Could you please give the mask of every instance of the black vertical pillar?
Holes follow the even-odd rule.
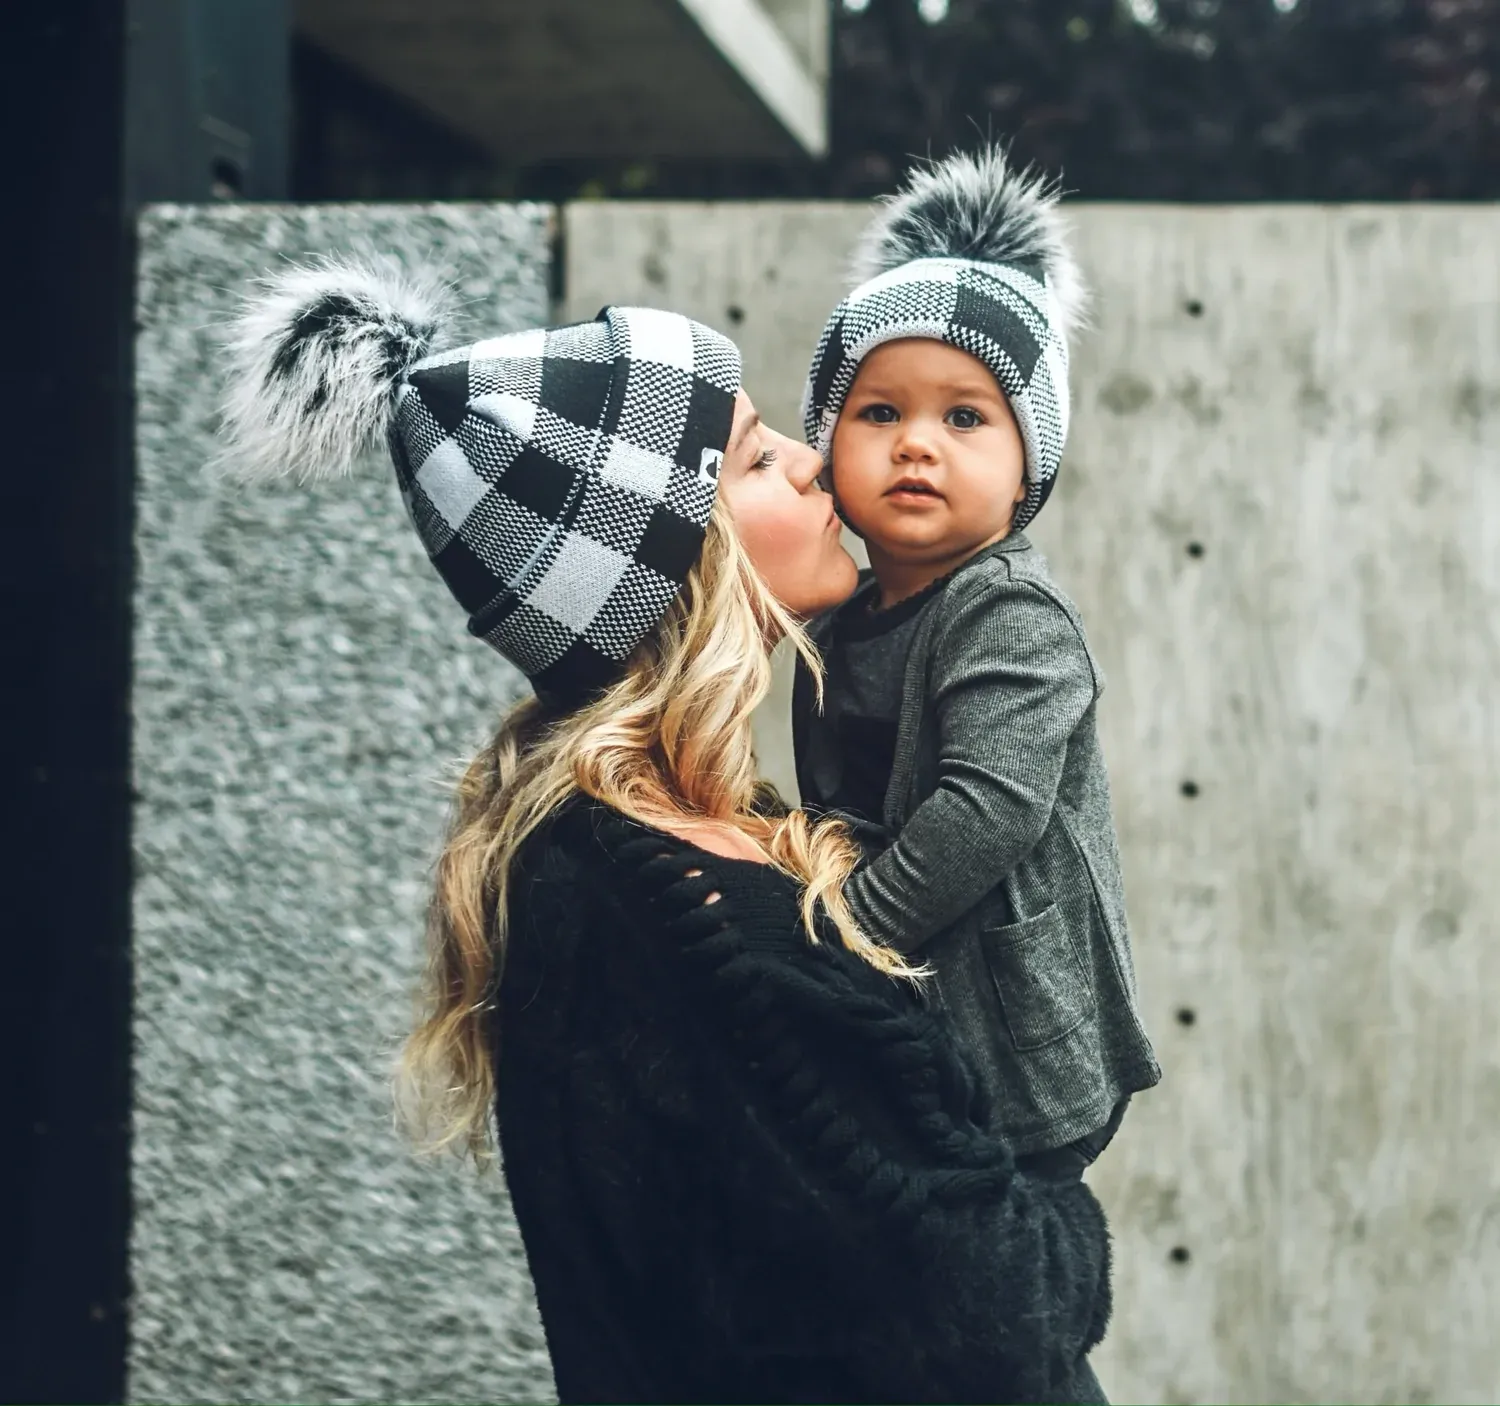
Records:
[[[0,1135],[7,1191],[0,1199],[0,1401],[115,1402],[125,1391],[128,1299],[130,1071],[130,725],[133,218],[140,202],[284,195],[288,44],[285,0],[51,0],[7,5],[4,32],[18,112],[8,142],[8,222],[21,248],[6,291],[11,393],[0,569],[0,949]]]
[[[9,205],[27,251],[10,291],[19,303],[9,332],[18,394],[9,459],[15,465],[0,562],[0,618],[4,629],[3,728],[6,978],[0,984],[3,1003],[5,1157],[13,1190],[0,1204],[0,1304],[4,1334],[0,1387],[8,1401],[115,1400],[123,1388],[128,1216],[129,1020],[128,716],[130,471],[128,389],[129,242],[123,158],[125,20],[123,0],[14,6],[7,22],[14,70],[30,87],[30,116],[11,149],[20,157],[21,188]]]

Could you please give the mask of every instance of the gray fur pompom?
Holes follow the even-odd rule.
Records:
[[[394,413],[396,388],[411,366],[433,348],[449,316],[450,293],[436,280],[412,276],[388,259],[355,260],[329,257],[304,265],[291,265],[265,278],[243,305],[225,338],[230,382],[222,413],[223,445],[216,465],[233,476],[250,479],[331,477],[349,472],[362,455],[383,443]]]
[[[1076,329],[1086,314],[1087,292],[1069,248],[1069,225],[1058,207],[1060,193],[1057,183],[1031,168],[1014,169],[1002,148],[994,144],[974,153],[959,153],[913,170],[898,193],[885,199],[882,209],[863,234],[851,264],[856,284],[913,260],[925,258],[959,258],[989,263],[1039,262],[1054,296],[1064,336]]]

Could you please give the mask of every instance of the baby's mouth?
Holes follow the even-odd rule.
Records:
[[[939,499],[943,496],[930,484],[917,478],[902,478],[886,491],[885,496],[909,496]]]

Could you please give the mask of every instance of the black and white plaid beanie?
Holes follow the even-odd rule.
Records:
[[[1027,492],[1011,523],[1018,530],[1034,518],[1051,492],[1069,426],[1068,338],[1082,316],[1085,293],[1071,254],[1055,185],[1028,170],[1014,171],[1001,148],[991,147],[976,153],[962,153],[914,172],[867,228],[853,262],[855,288],[834,308],[817,346],[804,395],[803,414],[807,439],[828,461],[836,422],[864,357],[886,341],[931,337],[973,354],[991,370],[1013,410],[1025,446]]]
[[[632,651],[662,619],[701,551],[742,376],[739,349],[726,337],[683,316],[653,309],[609,306],[592,322],[508,334],[432,354],[446,316],[443,289],[411,279],[391,265],[328,261],[278,274],[243,311],[230,343],[237,373],[225,408],[226,464],[248,477],[343,473],[384,438],[394,461],[400,491],[428,555],[469,617],[469,628],[522,670],[542,698],[574,702],[613,680]]]

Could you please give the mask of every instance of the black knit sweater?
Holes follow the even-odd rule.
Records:
[[[1037,1183],[1017,1174],[1007,1150],[984,1134],[966,1066],[921,999],[828,940],[810,944],[799,922],[797,886],[767,866],[721,859],[630,821],[596,802],[571,802],[529,845],[517,867],[498,1013],[498,1120],[506,1175],[530,1264],[562,1402],[1068,1401],[1085,1352],[1102,1337],[1109,1306],[1107,1232],[1100,1207],[1083,1183]]]

